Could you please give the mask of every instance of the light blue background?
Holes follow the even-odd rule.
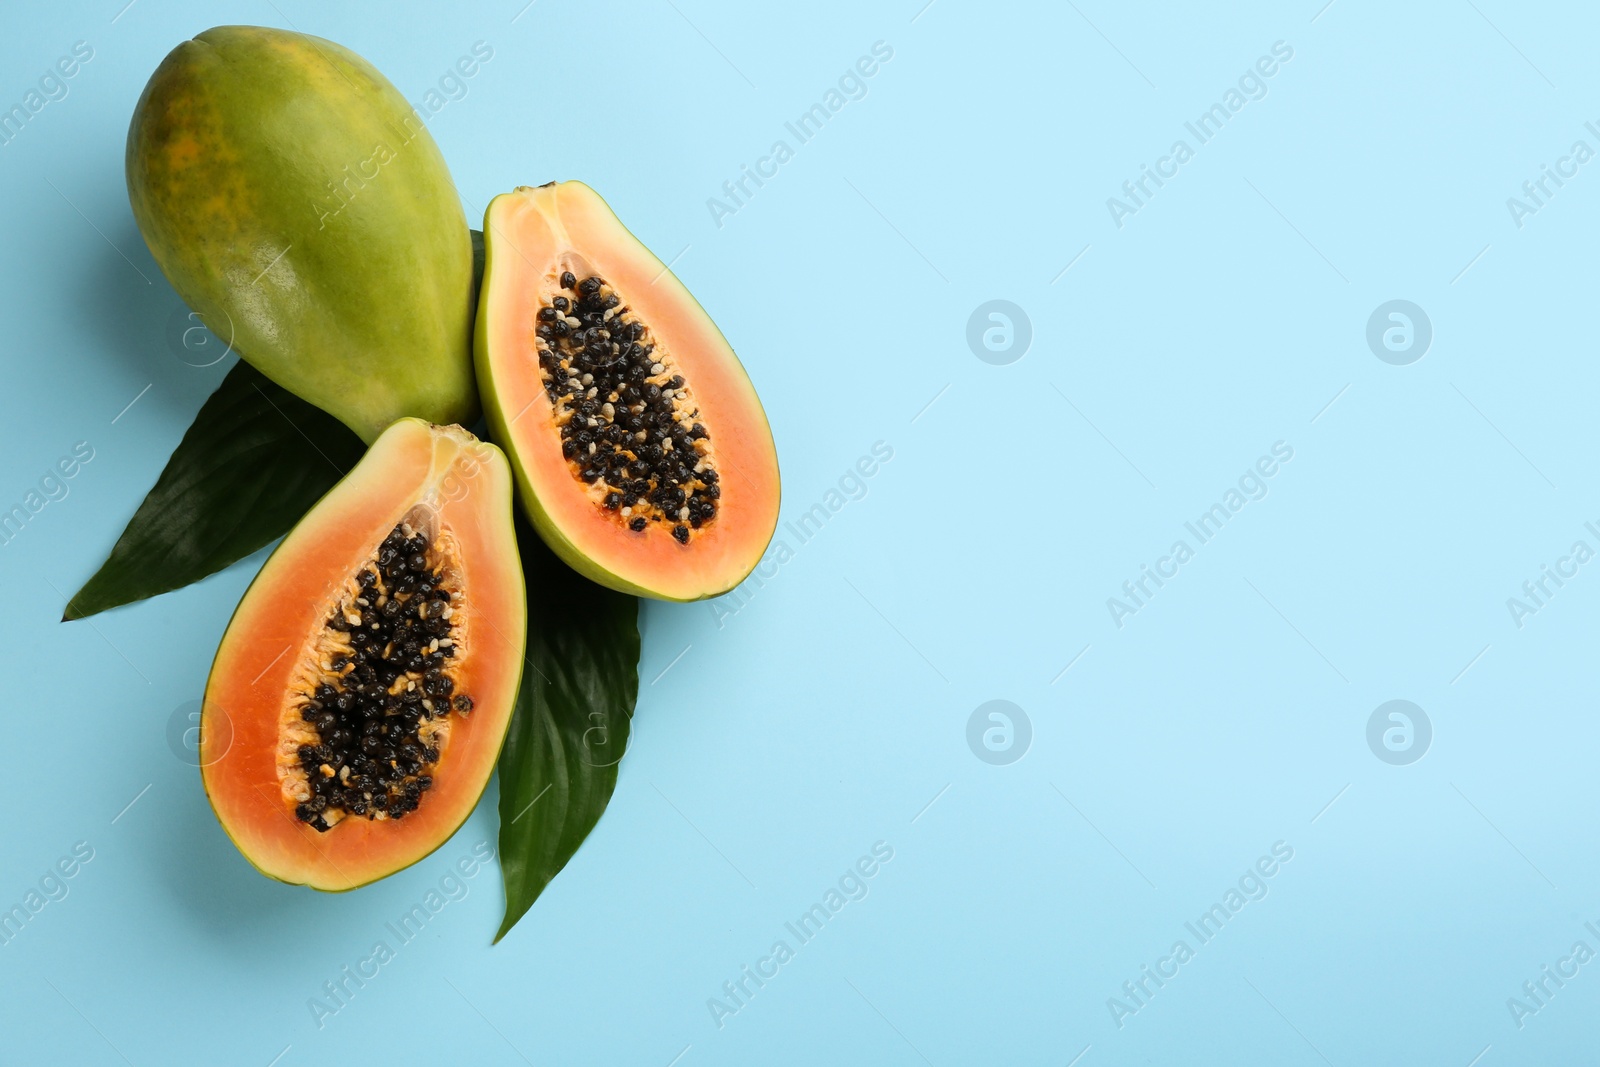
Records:
[[[7,588],[0,634],[10,672],[0,907],[10,907],[80,840],[95,856],[0,954],[0,1061],[22,1064],[394,1062],[676,1064],[1577,1063],[1598,1056],[1599,961],[1518,1026],[1506,1002],[1600,923],[1594,645],[1600,563],[1592,563],[1518,629],[1505,603],[1600,521],[1594,321],[1600,162],[1592,162],[1518,229],[1505,203],[1600,119],[1592,11],[1487,0],[1395,6],[1360,0],[1181,10],[1101,3],[720,5],[702,0],[445,4],[107,2],[9,6],[0,38],[0,105],[11,106],[79,39],[95,56],[0,154],[0,318],[6,327],[0,505],[10,507],[79,440],[95,457],[0,553]],[[165,339],[177,302],[137,235],[123,188],[123,135],[142,84],[170,46],[211,24],[289,25],[356,48],[416,101],[478,40],[495,54],[431,123],[474,221],[495,192],[564,177],[590,181],[716,316],[757,382],[780,444],[787,521],[810,509],[879,440],[894,457],[738,609],[648,604],[635,739],[609,812],[569,867],[501,946],[489,947],[503,904],[492,865],[320,1029],[307,1003],[496,828],[493,793],[440,853],[379,885],[337,898],[267,882],[224,839],[167,728],[199,694],[217,639],[259,556],[185,591],[72,625],[57,623],[66,596],[92,574],[228,363],[192,368]],[[1294,460],[1120,630],[1105,605],[1278,440]],[[706,1005],[878,840],[895,850],[868,887],[721,1029]],[[1120,230],[1105,203],[1167,147],[1279,40],[1294,58]],[[705,202],[768,147],[880,39],[894,59],[719,228]],[[1417,302],[1435,329],[1425,359],[1392,367],[1366,347],[1367,316],[1391,298]],[[1394,767],[1367,748],[1367,717],[1390,698],[1417,702],[1435,733],[1421,761]],[[1025,308],[1034,341],[1021,361],[994,367],[967,348],[967,318],[991,298]],[[967,717],[991,698],[1024,708],[1034,735],[1020,762],[990,766],[967,748]],[[1206,946],[1184,930],[1279,840],[1295,855]],[[1196,956],[1120,1029],[1106,1003],[1182,937]]]

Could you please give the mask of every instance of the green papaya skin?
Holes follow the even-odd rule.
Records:
[[[223,26],[178,45],[154,72],[135,109],[127,140],[126,175],[133,215],[156,261],[179,294],[216,335],[269,378],[343,421],[368,443],[400,416],[470,425],[479,413],[472,358],[473,253],[466,218],[442,155],[412,106],[369,62],[333,42],[298,33],[261,27]]]

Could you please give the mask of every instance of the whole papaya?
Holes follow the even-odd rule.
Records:
[[[466,218],[442,155],[413,107],[370,63],[336,43],[304,34],[262,27],[226,26],[210,29],[176,47],[155,71],[136,106],[126,143],[126,176],[134,217],[156,261],[179,294],[216,334],[270,379],[342,420],[369,443],[399,416],[417,416],[436,423],[470,423],[478,409],[472,362],[472,246]]]

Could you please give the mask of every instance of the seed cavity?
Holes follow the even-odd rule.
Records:
[[[399,819],[416,810],[431,787],[447,734],[443,723],[452,712],[470,714],[471,697],[455,693],[450,660],[456,655],[451,600],[460,593],[447,587],[446,569],[427,537],[402,522],[388,535],[355,579],[360,592],[337,605],[327,619],[325,648],[334,650],[302,700],[297,757],[306,782],[295,811],[297,818],[324,833],[347,816],[363,816],[370,820]]]
[[[575,478],[589,486],[594,500],[633,532],[642,533],[652,524],[662,524],[681,545],[716,516],[721,493],[708,435],[686,380],[674,370],[670,355],[658,350],[648,327],[633,316],[619,294],[598,275],[582,278],[567,270],[558,278],[565,295],[552,295],[538,311],[537,346],[542,382],[556,412],[564,455]]]

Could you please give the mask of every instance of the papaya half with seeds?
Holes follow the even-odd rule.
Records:
[[[395,872],[427,856],[460,828],[487,786],[510,720],[523,666],[526,634],[525,588],[513,525],[511,474],[502,452],[456,426],[439,427],[408,417],[386,429],[356,466],[288,534],[245,593],[222,639],[207,684],[201,712],[199,754],[205,790],[222,827],[249,861],[270,878],[332,891],[352,889]]]
[[[442,155],[411,104],[366,60],[329,40],[277,29],[225,25],[176,46],[151,77],[134,111],[126,147],[126,179],[134,216],[153,256],[177,292],[215,334],[270,379],[338,418],[369,443],[399,416],[470,425],[478,410],[471,358],[473,254],[466,218]]]
[[[571,567],[601,584],[629,593],[677,602],[704,599],[732,590],[758,564],[776,528],[780,498],[779,470],[773,438],[759,398],[738,358],[714,323],[671,271],[625,228],[598,194],[578,181],[504,193],[489,204],[483,229],[486,252],[475,339],[477,374],[488,424],[510,458],[522,503],[540,537]]]

